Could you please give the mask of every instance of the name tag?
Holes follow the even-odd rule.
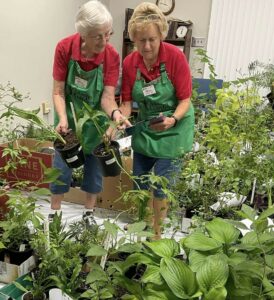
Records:
[[[81,78],[77,76],[75,76],[75,83],[78,87],[85,88],[86,88],[88,83],[87,80]]]
[[[147,96],[152,95],[156,93],[154,85],[150,85],[150,86],[145,87],[142,89],[144,96]]]

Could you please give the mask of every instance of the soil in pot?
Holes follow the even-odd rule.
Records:
[[[93,150],[93,155],[97,157],[99,161],[103,176],[106,177],[113,177],[119,175],[121,172],[121,167],[119,166],[122,166],[121,158],[119,150],[119,143],[115,141],[112,141],[108,148],[112,151],[107,151],[104,143],[102,143],[95,147],[94,152]]]
[[[63,143],[59,140],[55,140],[54,145],[55,150],[59,152],[61,156],[69,168],[77,168],[84,164],[85,159],[83,151],[79,141],[73,131],[69,131],[65,134],[63,133],[62,135],[66,142],[66,144]]]
[[[30,292],[25,293],[23,294],[21,299],[24,300],[45,300],[46,298],[46,294],[41,295],[43,296],[38,297],[34,297],[32,293]]]

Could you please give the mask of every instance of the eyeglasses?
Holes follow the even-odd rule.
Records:
[[[104,39],[108,40],[114,32],[111,30],[111,31],[101,34],[99,34],[95,36],[87,36],[90,38],[96,41],[99,41]]]
[[[133,20],[133,22],[137,23],[148,22],[155,22],[160,20],[160,16],[156,14],[148,14],[150,15],[146,15],[136,16]]]

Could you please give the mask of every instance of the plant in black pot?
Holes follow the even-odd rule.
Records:
[[[114,126],[107,116],[104,112],[92,109],[88,104],[84,103],[83,116],[77,120],[76,129],[76,133],[80,140],[84,139],[83,138],[82,133],[83,126],[88,122],[92,122],[96,128],[99,138],[102,141],[93,149],[93,155],[97,157],[100,163],[101,168],[103,176],[108,177],[116,176],[120,174],[122,165],[119,149],[119,143],[115,141],[111,140],[111,138],[105,134],[108,127],[110,126]]]
[[[70,168],[76,168],[80,166],[84,163],[84,156],[82,148],[78,139],[75,133],[71,130],[66,133],[61,134],[56,131],[53,126],[47,123],[41,118],[38,115],[40,109],[32,110],[31,111],[22,109],[8,105],[6,113],[2,114],[0,118],[13,116],[21,118],[29,122],[33,125],[42,130],[43,134],[43,138],[47,140],[54,140],[54,148],[58,151],[65,162]]]
[[[9,198],[8,202],[9,211],[6,215],[6,219],[0,222],[0,227],[2,230],[1,237],[1,241],[4,245],[6,247],[5,251],[6,257],[10,263],[18,265],[20,264],[30,257],[34,253],[29,243],[36,226],[40,225],[42,218],[41,214],[35,211],[36,193],[34,192],[27,195],[18,190],[13,189],[8,194]],[[32,230],[30,229],[32,226]]]

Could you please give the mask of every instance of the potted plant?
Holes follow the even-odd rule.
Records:
[[[35,212],[35,204],[37,195],[39,195],[39,190],[35,191],[26,195],[19,190],[14,189],[8,192],[9,199],[7,203],[8,203],[9,210],[4,221],[0,221],[0,228],[2,229],[1,238],[2,243],[6,246],[5,252],[9,257],[10,263],[19,265],[23,262],[33,254],[33,250],[30,245],[30,241],[33,234],[28,225],[29,222],[33,224],[33,227],[39,226],[43,217],[39,212]]]
[[[114,126],[109,120],[108,116],[104,112],[92,109],[89,105],[84,102],[83,115],[77,120],[76,129],[76,133],[80,140],[83,140],[82,130],[86,123],[92,121],[96,128],[99,136],[99,140],[102,142],[98,144],[93,151],[93,155],[97,157],[99,161],[102,170],[103,176],[116,176],[120,174],[122,165],[119,149],[119,145],[117,141],[112,141],[110,137],[105,134],[107,129],[110,125]]]
[[[67,133],[63,134],[58,133],[52,126],[46,123],[43,119],[38,116],[40,109],[32,110],[31,111],[22,109],[8,105],[7,108],[7,112],[3,113],[0,118],[8,117],[13,116],[21,118],[29,122],[37,127],[41,129],[46,136],[47,140],[54,140],[54,147],[61,155],[63,159],[70,168],[76,168],[80,166],[84,163],[84,156],[82,148],[79,141],[76,136],[74,132],[70,130]]]

